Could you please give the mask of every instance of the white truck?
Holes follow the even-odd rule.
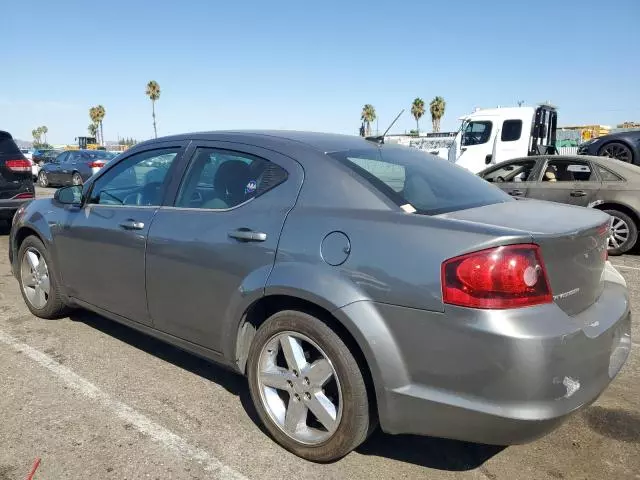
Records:
[[[461,118],[462,123],[448,151],[448,160],[477,174],[489,165],[514,158],[557,153],[555,147],[557,123],[557,109],[550,105],[540,105],[536,107],[517,107],[481,109]]]

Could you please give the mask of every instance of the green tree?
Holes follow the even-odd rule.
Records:
[[[99,116],[97,107],[91,107],[89,110],[89,114],[92,124],[95,127],[89,131],[93,130],[94,132],[93,136],[97,138],[98,138],[99,128],[98,130],[99,122],[98,120]]]
[[[366,136],[371,136],[371,124],[377,117],[375,109],[372,104],[365,104],[362,109],[361,116],[361,120],[365,123],[366,127]]]
[[[152,113],[154,133],[154,137],[157,138],[156,116],[155,113],[155,103],[160,97],[161,92],[159,84],[155,80],[149,81],[146,87],[145,93],[152,102]]]
[[[97,132],[98,128],[96,124],[97,123],[90,123],[88,127],[88,131],[89,135],[90,136],[95,138],[97,136]]]
[[[46,126],[42,126],[41,128],[40,126],[43,136],[44,134],[44,144],[47,144],[47,138],[46,136],[48,132],[48,127]]]
[[[445,100],[441,96],[437,96],[430,102],[430,110],[432,121],[433,132],[440,132],[440,119],[444,116],[446,104]]]
[[[425,111],[425,106],[424,102],[421,98],[417,97],[412,103],[411,108],[411,113],[416,121],[416,131],[419,135],[419,122],[420,118],[424,115]]]
[[[98,107],[94,107],[97,109],[96,114],[97,123],[98,123],[100,131],[101,145],[104,146],[105,142],[103,130],[103,120],[105,116],[106,112],[104,107],[101,105],[96,106]]]

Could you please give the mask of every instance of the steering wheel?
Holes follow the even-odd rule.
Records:
[[[505,182],[505,178],[501,176],[497,176],[495,179],[495,182],[500,183]]]

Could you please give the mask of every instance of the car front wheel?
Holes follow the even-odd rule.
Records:
[[[633,163],[633,154],[630,148],[626,145],[622,143],[617,142],[613,142],[605,145],[598,151],[599,156],[602,156],[617,159],[629,163]]]
[[[323,321],[305,313],[294,311],[283,311],[273,315],[258,329],[251,346],[247,366],[249,385],[252,398],[261,420],[269,432],[278,443],[296,455],[311,461],[324,462],[336,460],[346,455],[366,439],[371,423],[368,397],[364,378],[356,360],[341,338]]]
[[[66,307],[61,297],[60,289],[52,270],[52,264],[48,252],[40,239],[35,236],[28,236],[21,245],[18,254],[19,262],[18,273],[22,296],[29,310],[38,317],[48,319],[58,318],[64,315]]]

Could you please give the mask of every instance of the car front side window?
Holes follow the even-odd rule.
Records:
[[[163,198],[165,178],[180,149],[176,147],[142,152],[133,155],[119,162],[98,178],[92,186],[88,201],[89,204],[110,205],[147,206],[160,206]]]

